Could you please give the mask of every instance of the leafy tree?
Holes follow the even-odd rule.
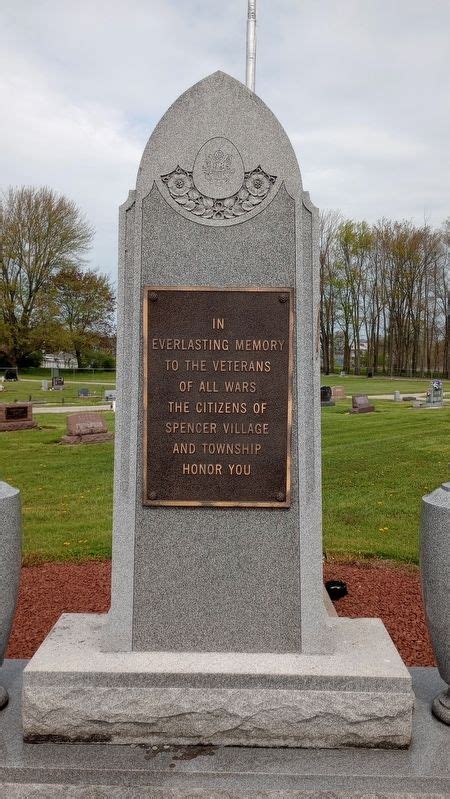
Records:
[[[93,230],[73,201],[47,188],[22,187],[11,188],[0,197],[0,335],[0,349],[7,353],[12,365],[18,365],[25,360],[28,354],[36,350],[52,348],[51,311],[48,301],[53,279],[60,271],[79,267],[93,237]]]
[[[116,361],[114,356],[111,352],[107,352],[104,350],[87,350],[83,352],[83,357],[84,365],[90,368],[95,369],[114,370],[116,365]]]
[[[55,307],[55,319],[59,321],[63,332],[64,349],[75,352],[80,367],[83,361],[83,355],[86,351],[100,348],[105,345],[114,333],[114,321],[115,299],[114,292],[108,276],[100,274],[93,270],[84,271],[75,266],[69,266],[61,269],[54,279],[52,288]]]

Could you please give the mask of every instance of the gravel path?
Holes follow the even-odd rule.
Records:
[[[433,666],[434,661],[425,624],[418,571],[404,567],[392,568],[378,563],[354,564],[327,562],[324,569],[324,579],[342,579],[347,583],[349,594],[334,604],[339,615],[351,617],[377,616],[382,618],[402,657],[408,666]],[[11,658],[30,658],[63,612],[107,612],[110,602],[110,561],[87,561],[80,563],[47,563],[42,565],[23,568],[18,608],[7,654]]]

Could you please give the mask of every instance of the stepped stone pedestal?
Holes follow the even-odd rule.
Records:
[[[118,743],[312,747],[407,747],[410,742],[413,702],[411,679],[381,622],[376,619],[353,620],[335,618],[330,623],[336,646],[331,655],[308,655],[287,653],[175,652],[149,652],[107,653],[101,651],[101,638],[106,619],[104,615],[64,614],[25,669],[23,701],[23,728],[26,741],[96,741]]]
[[[38,745],[24,743],[22,739],[21,710],[22,671],[25,661],[6,661],[0,673],[10,695],[9,705],[0,715],[0,796],[4,799],[157,799],[318,799],[448,799],[450,788],[448,748],[448,728],[432,716],[430,708],[433,697],[445,687],[436,669],[424,668],[410,670],[415,698],[411,746],[407,749],[323,749],[199,746],[145,744],[125,746],[110,744],[42,743]],[[75,675],[71,675],[68,695],[76,695]],[[112,695],[116,680],[109,675],[109,690]],[[116,710],[117,715],[123,710],[119,695]]]

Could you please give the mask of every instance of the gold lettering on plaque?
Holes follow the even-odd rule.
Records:
[[[182,289],[151,287],[146,289],[145,320],[145,373],[144,505],[230,505],[288,507],[290,503],[290,435],[293,319],[292,312],[293,291],[289,289]]]

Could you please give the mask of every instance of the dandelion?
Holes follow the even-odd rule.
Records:
[[[71,542],[66,541],[62,543],[64,544],[62,545],[66,546],[70,546],[71,544]]]

